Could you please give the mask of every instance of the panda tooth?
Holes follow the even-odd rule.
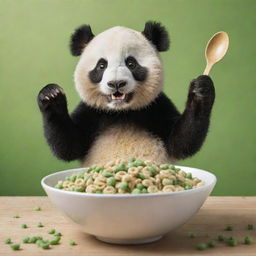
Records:
[[[125,98],[125,94],[123,94],[119,97],[123,100]]]
[[[115,95],[111,94],[111,99],[114,100],[116,98]]]

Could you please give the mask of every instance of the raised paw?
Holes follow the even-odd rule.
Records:
[[[189,94],[193,99],[201,100],[202,99],[210,99],[208,100],[214,101],[215,95],[215,91],[213,83],[210,77],[205,75],[202,75],[193,80],[192,81],[190,85]]]
[[[40,107],[41,111],[47,110],[53,110],[53,111],[61,113],[61,112],[66,111],[67,107],[66,97],[62,88],[56,84],[49,84],[44,87],[43,87],[39,93],[37,98],[39,107]]]

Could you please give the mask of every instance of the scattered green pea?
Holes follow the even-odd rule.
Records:
[[[40,227],[44,227],[44,226],[40,221],[37,226],[37,227],[42,228]]]
[[[157,171],[155,168],[149,165],[148,167],[147,165],[147,168],[151,175],[154,176],[156,175]]]
[[[14,218],[20,218],[20,216],[19,215],[15,215],[15,216],[12,217]]]
[[[55,229],[50,229],[49,231],[48,229],[48,234],[54,234],[55,233]]]
[[[132,194],[140,194],[141,192],[141,190],[137,188],[136,188],[132,190]]]
[[[169,169],[169,165],[165,164],[166,165],[161,165],[161,169],[164,170],[165,170]]]
[[[22,224],[21,227],[22,228],[26,229],[27,228],[29,227],[25,224]]]
[[[94,193],[98,194],[102,194],[104,192],[101,190],[96,190],[96,192]]]
[[[77,244],[74,240],[70,240],[69,243],[71,246],[77,245]]]
[[[193,188],[192,187],[190,184],[187,184],[184,186],[185,190],[189,190]]]
[[[196,249],[199,250],[205,250],[207,247],[206,243],[199,243],[196,245]]]
[[[29,243],[30,239],[30,237],[27,237],[23,238],[23,243]]]
[[[223,234],[219,234],[221,235],[218,235],[218,241],[224,241],[225,240],[225,236]]]
[[[230,237],[227,241],[227,243],[228,245],[233,247],[237,246],[237,240],[232,237]]]
[[[193,232],[189,232],[188,235],[189,238],[195,238],[196,236]]]
[[[61,236],[55,236],[55,238],[49,241],[51,242],[48,242],[52,245],[56,245],[60,243],[59,242],[61,238]]]
[[[41,211],[41,207],[35,207],[34,210],[37,211]]]
[[[5,244],[12,244],[11,238],[7,238],[5,241]]]
[[[113,177],[109,177],[107,180],[107,185],[112,186],[114,187],[116,183],[116,179]]]
[[[62,233],[58,232],[57,232],[53,235],[56,236],[62,236]]]
[[[252,237],[246,236],[244,239],[244,244],[251,244],[253,241]]]
[[[20,250],[20,245],[18,244],[13,244],[9,246],[14,250]]]
[[[227,225],[225,230],[228,231],[232,231],[233,230],[233,226],[229,224],[230,225]]]
[[[214,248],[216,245],[216,241],[214,240],[210,240],[212,241],[209,241],[207,245],[209,246],[207,247]]]
[[[81,186],[77,186],[79,187],[75,187],[75,191],[78,192],[84,192],[85,190],[85,188]]]
[[[142,186],[144,185],[140,183],[136,185],[136,189],[137,187],[140,191],[141,190],[146,187]]]
[[[136,160],[133,156],[132,158],[130,158],[129,157],[128,162],[134,162]]]
[[[247,228],[249,229],[247,230],[253,230],[254,228],[253,224],[248,224]]]
[[[30,237],[28,242],[31,243],[37,243],[35,242],[39,239],[38,238],[34,236],[35,237]]]
[[[50,247],[49,243],[41,243],[40,247],[43,249],[50,249]]]

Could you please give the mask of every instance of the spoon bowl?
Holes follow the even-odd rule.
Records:
[[[206,67],[203,74],[206,75],[208,75],[213,65],[222,59],[225,55],[228,49],[229,43],[229,38],[227,33],[223,31],[220,31],[213,35],[210,40],[209,40],[205,50],[205,55],[207,63]]]

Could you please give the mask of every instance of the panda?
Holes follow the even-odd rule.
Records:
[[[52,151],[56,157],[65,161],[80,160],[82,166],[103,165],[110,161],[121,159],[126,160],[131,157],[143,160],[151,160],[161,163],[175,163],[175,161],[189,157],[199,151],[207,135],[210,120],[210,116],[215,97],[215,89],[210,76],[202,75],[191,81],[188,92],[187,102],[183,113],[179,113],[174,104],[163,92],[163,68],[159,53],[168,50],[170,42],[168,33],[161,23],[150,21],[145,24],[144,30],[140,32],[124,27],[119,26],[113,27],[95,36],[89,25],[83,25],[76,29],[71,37],[70,44],[71,54],[81,57],[75,69],[74,76],[75,85],[81,101],[72,113],[68,112],[66,97],[62,88],[56,84],[47,84],[39,93],[37,99],[43,118],[44,132],[47,141]]]

